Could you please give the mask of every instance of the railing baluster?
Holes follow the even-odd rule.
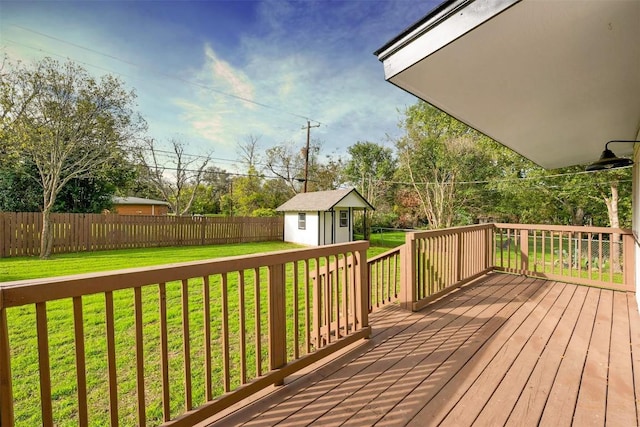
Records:
[[[310,300],[309,291],[310,277],[309,260],[305,258],[304,263],[304,287],[305,309],[305,346],[306,354],[309,354],[311,351],[311,340],[310,317]]]
[[[184,362],[184,369],[185,405],[185,410],[188,411],[192,409],[192,390],[191,367],[190,340],[189,313],[189,300],[188,279],[183,279],[181,282],[181,297],[182,319],[183,354]]]
[[[116,361],[115,329],[114,314],[113,292],[108,290],[105,294],[105,308],[106,326],[108,371],[109,387],[109,395],[110,421],[112,426],[118,426],[119,421],[118,410],[117,370]]]
[[[326,340],[327,344],[331,343],[331,329],[332,313],[333,307],[332,300],[333,296],[332,289],[333,282],[332,278],[332,274],[330,268],[330,259],[327,255],[325,258],[324,270],[325,278],[325,287],[324,294],[325,298],[324,311],[323,316],[325,320],[326,332]]]
[[[39,368],[42,422],[42,426],[53,426],[52,404],[51,397],[51,389],[50,366],[48,336],[46,302],[40,302],[36,304],[36,312],[38,351]]]
[[[321,322],[322,318],[322,279],[320,273],[320,258],[315,258],[315,282],[313,288],[313,318],[315,337],[315,344],[316,350],[322,347],[321,338],[321,332],[322,326]]]
[[[88,426],[87,384],[86,379],[85,345],[82,297],[73,297],[74,332],[76,363],[76,370],[78,405],[78,424],[81,426]]]
[[[160,327],[161,357],[162,398],[163,414],[163,421],[169,421],[170,417],[170,401],[169,378],[168,344],[167,306],[166,303],[166,283],[161,283],[158,285],[159,293],[159,305]]]
[[[258,377],[262,375],[262,361],[261,328],[261,307],[260,300],[261,302],[260,289],[260,268],[254,268],[254,287],[255,309],[254,315],[255,317],[255,341],[256,363],[256,376]]]
[[[204,364],[205,386],[205,399],[207,402],[213,400],[212,383],[212,367],[211,344],[211,319],[210,296],[210,284],[209,275],[203,277],[203,323],[204,351]]]
[[[298,273],[299,275],[298,266],[298,262],[294,262],[293,265],[293,332],[293,338],[294,342],[293,347],[293,357],[296,361],[299,357],[299,316],[298,309],[299,311],[298,292],[299,282]]]
[[[268,266],[269,274],[268,283],[269,287],[269,366],[270,370],[278,369],[285,365],[287,361],[286,352],[286,336],[285,285],[284,281],[285,273],[284,264],[277,264]],[[275,385],[281,385],[283,381],[278,381]]]
[[[349,334],[349,327],[348,304],[348,258],[347,253],[344,253],[343,256],[344,267],[343,268],[342,293],[342,310],[344,322],[344,334],[345,336]]]
[[[222,273],[221,282],[221,322],[222,326],[221,330],[223,365],[223,384],[225,393],[230,391],[230,366],[229,341],[228,296],[228,277],[227,273]]]
[[[334,296],[333,301],[335,309],[333,310],[335,314],[335,322],[336,326],[335,335],[335,340],[338,340],[340,337],[340,329],[341,325],[340,318],[340,282],[339,259],[339,254],[336,254],[334,260],[334,277],[335,277],[333,289]]]
[[[238,286],[239,298],[238,302],[239,318],[239,330],[240,352],[240,384],[244,384],[247,382],[246,355],[246,332],[245,295],[245,283],[244,270],[240,270],[238,273]]]
[[[140,287],[134,287],[134,294],[135,339],[136,373],[136,384],[137,412],[138,426],[144,427],[146,424],[145,382],[144,357],[143,324],[142,301],[142,293]],[[74,306],[76,301],[74,297]]]

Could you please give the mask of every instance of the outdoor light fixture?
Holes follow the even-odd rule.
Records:
[[[610,143],[633,143],[640,142],[640,140],[612,140],[607,142],[599,160],[587,166],[585,170],[590,171],[606,170],[624,167],[632,165],[634,162],[630,159],[617,157],[612,151],[607,148]]]

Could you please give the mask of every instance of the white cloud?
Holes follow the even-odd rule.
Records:
[[[241,70],[234,69],[229,63],[218,58],[215,52],[209,45],[205,45],[205,55],[208,61],[206,67],[211,71],[210,75],[211,79],[210,84],[214,87],[223,86],[223,92],[226,88],[231,94],[248,101],[254,101],[254,89],[248,78],[244,74]],[[243,104],[248,108],[253,108],[256,106],[250,102]]]

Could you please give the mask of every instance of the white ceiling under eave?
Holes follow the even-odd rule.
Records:
[[[544,167],[553,168],[587,163],[598,159],[606,141],[614,139],[636,139],[640,130],[640,0],[459,0],[449,2],[409,31],[376,52],[384,67],[386,80],[439,108]],[[619,155],[633,152],[631,144],[612,144],[609,148]]]

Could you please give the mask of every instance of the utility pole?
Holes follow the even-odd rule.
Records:
[[[303,192],[305,193],[307,192],[308,174],[309,159],[310,141],[310,129],[313,127],[318,127],[320,126],[319,122],[317,125],[311,126],[309,120],[307,120],[306,131],[307,129],[307,134],[305,154],[305,158],[304,179],[304,183]],[[301,128],[305,130],[305,127]]]

